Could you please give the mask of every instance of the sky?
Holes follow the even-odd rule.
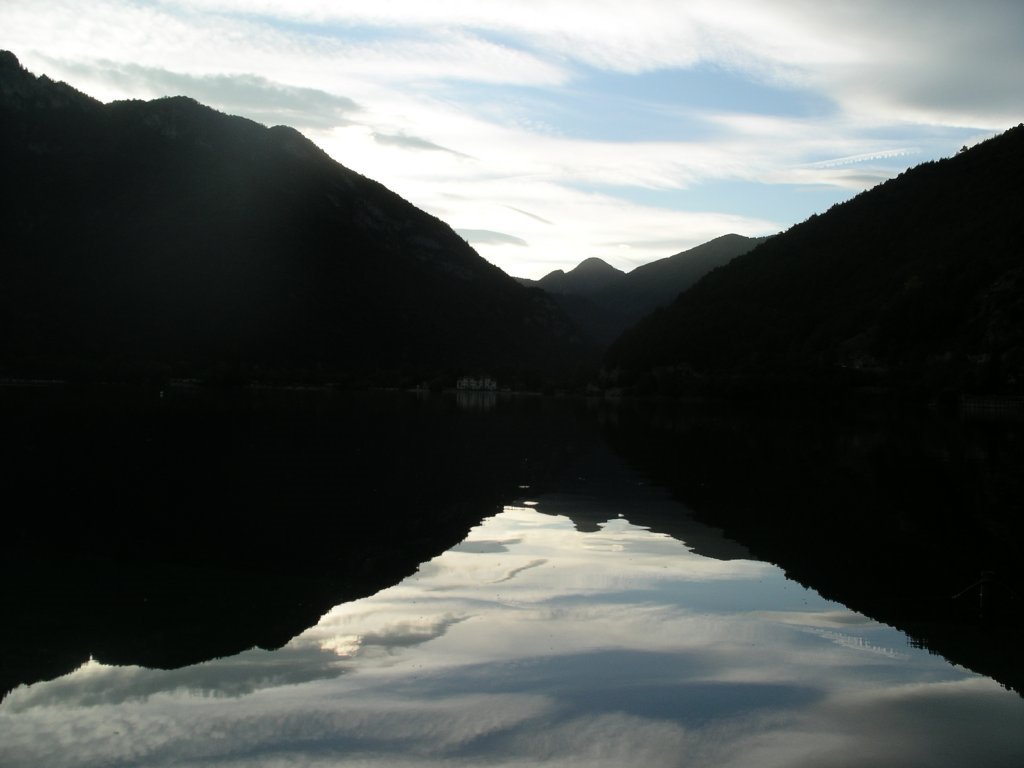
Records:
[[[343,165],[380,182],[453,227],[485,258],[515,276],[536,278],[596,256],[625,271],[726,234],[773,235],[921,162],[944,157],[1024,121],[1024,6],[1020,0],[860,0],[851,3],[822,0],[375,0],[0,0],[0,48],[12,51],[29,71],[62,80],[101,100],[187,95],[224,112],[297,128]]]

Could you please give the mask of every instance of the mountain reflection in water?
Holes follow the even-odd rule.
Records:
[[[373,596],[337,605],[315,625],[276,651],[255,650],[174,670],[108,666],[92,661],[56,680],[16,688],[0,705],[0,763],[5,766],[212,765],[432,765],[686,766],[1024,765],[1024,700],[987,680],[912,646],[903,633],[869,619],[788,580],[770,563],[703,557],[675,538],[632,522],[686,516],[666,494],[642,482],[608,455],[601,455],[590,476],[579,476],[554,492],[524,497],[473,528],[466,540],[420,566],[415,574]],[[700,526],[694,530],[710,543],[716,533]]]

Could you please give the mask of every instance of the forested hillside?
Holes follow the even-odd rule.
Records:
[[[582,351],[572,324],[543,292],[526,289],[483,259],[449,227],[380,185],[337,163],[294,129],[261,125],[217,112],[185,97],[102,104],[64,84],[27,73],[11,53],[0,54],[0,312],[0,375],[65,377],[107,380],[180,376],[399,383],[485,370],[504,379],[541,375],[571,366]]]
[[[1020,392],[1024,384],[1024,205],[1024,127],[1020,126],[950,158],[922,165],[798,225],[708,275],[666,309],[647,318],[613,345],[606,360],[614,381],[645,391],[762,391],[776,387],[870,385],[930,394],[961,392]]]

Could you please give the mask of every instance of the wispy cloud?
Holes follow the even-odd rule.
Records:
[[[188,74],[157,67],[146,67],[131,63],[107,61],[52,61],[74,82],[101,80],[130,92],[153,98],[164,96],[186,95],[206,104],[215,104],[220,108],[270,125],[285,124],[301,128],[328,128],[349,125],[351,116],[361,109],[353,99],[322,90],[278,83],[261,76],[249,74]]]
[[[809,164],[809,167],[820,168],[828,168],[884,159],[902,158],[920,154],[920,148],[914,147],[905,147],[882,150],[855,155],[824,160]]]
[[[469,156],[419,137],[402,134],[390,134],[373,132],[373,139],[380,144],[399,147],[412,150],[435,151],[447,152],[459,157],[471,159]]]
[[[504,244],[524,247],[528,246],[527,241],[515,236],[504,233],[489,230],[465,229],[460,228],[455,231],[472,244],[489,244],[500,245]]]
[[[506,206],[508,209],[521,214],[541,223],[549,225],[553,225],[553,222],[549,220],[537,215],[512,206]]]

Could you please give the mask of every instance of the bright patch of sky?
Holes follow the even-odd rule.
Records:
[[[460,0],[364,2],[353,0],[5,0],[0,6],[0,48],[12,50],[30,71],[63,80],[100,100],[186,94],[223,111],[300,129],[341,163],[386,185],[465,234],[483,256],[513,275],[536,278],[594,255],[626,270],[731,232],[753,236],[778,232],[919,163],[951,154],[1024,120],[1024,2],[934,0],[840,2],[735,0],[638,0],[625,6],[610,0],[514,0],[500,4]]]

